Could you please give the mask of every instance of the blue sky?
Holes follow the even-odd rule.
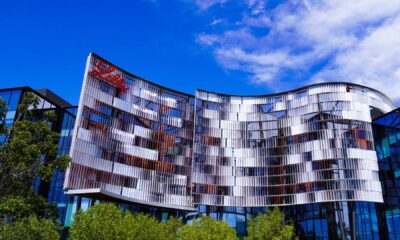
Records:
[[[307,84],[324,81],[350,81],[377,88],[396,99],[400,100],[400,1],[386,0],[364,0],[352,1],[330,0],[309,1],[251,0],[147,0],[125,1],[4,1],[0,10],[0,88],[29,85],[35,88],[48,88],[77,105],[86,59],[89,52],[93,51],[128,71],[159,84],[192,94],[196,88],[235,94],[263,94],[292,89]]]

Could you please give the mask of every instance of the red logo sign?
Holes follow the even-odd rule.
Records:
[[[129,88],[125,83],[125,79],[120,75],[122,74],[115,73],[117,69],[113,66],[102,61],[98,61],[95,65],[91,72],[91,76],[97,77],[111,84],[120,89],[120,94],[122,94],[128,90]]]

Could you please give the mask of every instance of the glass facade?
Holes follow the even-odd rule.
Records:
[[[382,184],[384,203],[380,210],[380,218],[383,222],[381,225],[388,230],[386,239],[400,239],[400,109],[397,109],[379,118],[374,121],[374,133],[377,156],[378,156],[380,175],[380,180]]]
[[[48,198],[48,201],[56,204],[60,214],[60,218],[61,222],[64,226],[68,226],[68,222],[73,216],[67,216],[68,211],[68,207],[71,207],[70,200],[72,199],[75,203],[75,198],[64,194],[63,187],[64,171],[57,169],[55,169],[49,186],[47,198]],[[59,144],[58,142],[59,151],[58,154],[60,155],[65,154],[69,154],[72,136],[72,132],[74,127],[77,108],[75,107],[68,108],[63,108],[63,115],[61,123]]]
[[[377,204],[372,202],[362,202],[356,201],[352,202],[344,201],[336,201],[336,202],[305,204],[280,207],[285,214],[285,221],[294,224],[297,236],[301,239],[361,239],[365,240],[374,239],[387,239],[381,236],[385,232],[379,229]],[[197,212],[212,217],[216,219],[226,221],[237,230],[239,237],[245,236],[248,221],[253,216],[266,211],[266,207],[226,207],[210,206],[200,205]]]

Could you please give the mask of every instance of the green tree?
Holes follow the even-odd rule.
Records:
[[[115,205],[110,203],[104,203],[100,204],[97,204],[91,207],[85,212],[81,210],[76,213],[74,220],[70,229],[70,236],[72,239],[87,240],[95,239],[97,240],[120,239],[127,239],[126,235],[124,216],[123,212]]]
[[[267,214],[260,214],[257,216],[252,218],[249,223],[247,228],[248,236],[244,239],[249,240],[290,240],[295,238],[295,233],[293,225],[287,224],[284,223],[284,214],[276,207],[271,211],[267,209]]]
[[[192,225],[187,224],[182,227],[178,232],[178,239],[185,240],[230,240],[237,239],[237,234],[235,229],[231,228],[227,222],[222,221],[218,221],[211,218],[202,216],[200,219],[194,220]]]
[[[51,129],[51,125],[55,119],[55,114],[51,111],[39,111],[38,106],[40,99],[32,93],[27,93],[17,110],[17,117],[12,127],[7,127],[5,123],[5,116],[7,109],[5,102],[0,99],[0,133],[5,137],[5,141],[0,144],[0,221],[5,222],[10,222],[20,220],[33,214],[42,217],[54,217],[56,212],[54,207],[47,203],[44,198],[35,194],[32,187],[32,183],[38,176],[44,181],[48,181],[51,179],[54,169],[58,168],[64,170],[69,164],[70,159],[67,155],[57,156],[59,135]]]
[[[28,218],[10,223],[4,224],[4,223],[0,225],[0,239],[3,240],[56,240],[60,239],[59,227],[54,221],[47,219],[43,219],[35,217],[37,216],[33,216]]]
[[[35,215],[39,216],[43,218],[49,218],[54,219],[55,216],[57,216],[57,209],[53,206],[48,203],[46,199],[41,196],[36,195],[33,191],[25,196],[21,196],[11,195],[1,198],[0,203],[0,218],[2,222],[10,222],[20,220]]]
[[[161,226],[158,220],[142,213],[134,213],[126,212],[124,220],[124,225],[126,232],[126,239],[145,240],[157,240],[168,239],[162,237],[162,231]]]
[[[160,232],[161,239],[169,239],[173,240],[178,239],[178,233],[179,229],[181,229],[183,225],[182,221],[173,217],[172,217],[166,222],[164,222],[160,224]]]
[[[75,215],[74,221],[70,229],[70,235],[71,239],[88,240],[124,239],[147,240],[154,240],[177,239],[176,231],[182,226],[182,222],[172,217],[167,223],[161,223],[156,219],[142,213],[136,213],[124,212],[115,205],[110,203],[100,203],[89,208],[86,212],[80,211]]]

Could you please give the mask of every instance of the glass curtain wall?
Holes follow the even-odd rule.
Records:
[[[388,228],[388,234],[385,239],[400,239],[400,109],[396,109],[396,110],[384,116],[379,118],[374,121],[374,131],[376,150],[379,162],[380,178],[383,190],[384,203],[380,208],[380,217],[383,221],[380,225],[384,228]]]

